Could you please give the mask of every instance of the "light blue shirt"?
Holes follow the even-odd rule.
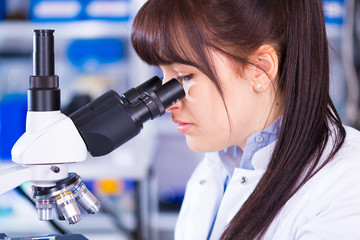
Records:
[[[231,177],[233,173],[235,168],[239,168],[253,170],[254,168],[251,162],[254,154],[259,150],[265,147],[273,142],[277,139],[280,129],[282,118],[279,118],[273,122],[270,126],[263,130],[255,133],[248,137],[244,151],[239,146],[233,146],[225,149],[219,152],[220,158],[229,174],[229,177]]]

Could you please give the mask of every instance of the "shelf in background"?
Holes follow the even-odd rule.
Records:
[[[131,25],[129,22],[113,21],[89,20],[85,21],[57,22],[45,22],[47,23],[24,21],[4,21],[0,22],[0,40],[5,39],[22,39],[32,41],[32,34],[28,34],[35,29],[55,29],[56,39],[81,38],[113,37],[117,37],[122,38],[130,36],[131,29]]]

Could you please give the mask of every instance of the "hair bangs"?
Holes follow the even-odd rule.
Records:
[[[176,4],[171,4],[168,1],[160,7],[156,7],[155,2],[149,1],[143,5],[134,21],[132,30],[131,39],[133,47],[140,58],[148,64],[157,66],[162,65],[169,65],[174,63],[178,63],[195,66],[204,72],[208,74],[208,67],[204,66],[204,61],[209,62],[209,55],[206,49],[203,33],[199,29],[201,26],[198,20],[194,19],[194,15],[189,14],[185,4],[181,4],[181,1]],[[172,11],[171,18],[166,18],[162,11]],[[169,9],[164,10],[164,7]]]

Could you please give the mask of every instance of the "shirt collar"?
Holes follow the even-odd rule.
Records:
[[[237,146],[232,146],[223,150],[219,152],[219,156],[225,168],[228,172],[231,177],[235,168],[240,168],[252,170],[256,169],[263,165],[259,162],[253,163],[253,157],[256,152],[268,146],[276,141],[281,127],[282,117],[281,117],[276,120],[268,127],[261,131],[255,133],[248,137],[244,150]]]

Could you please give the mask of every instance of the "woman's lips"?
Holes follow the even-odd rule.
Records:
[[[173,120],[177,125],[178,123],[177,128],[178,132],[184,134],[194,125],[190,123],[187,123],[183,122],[173,119]]]
[[[178,123],[177,129],[179,133],[185,134],[192,126],[194,124],[186,123]]]

